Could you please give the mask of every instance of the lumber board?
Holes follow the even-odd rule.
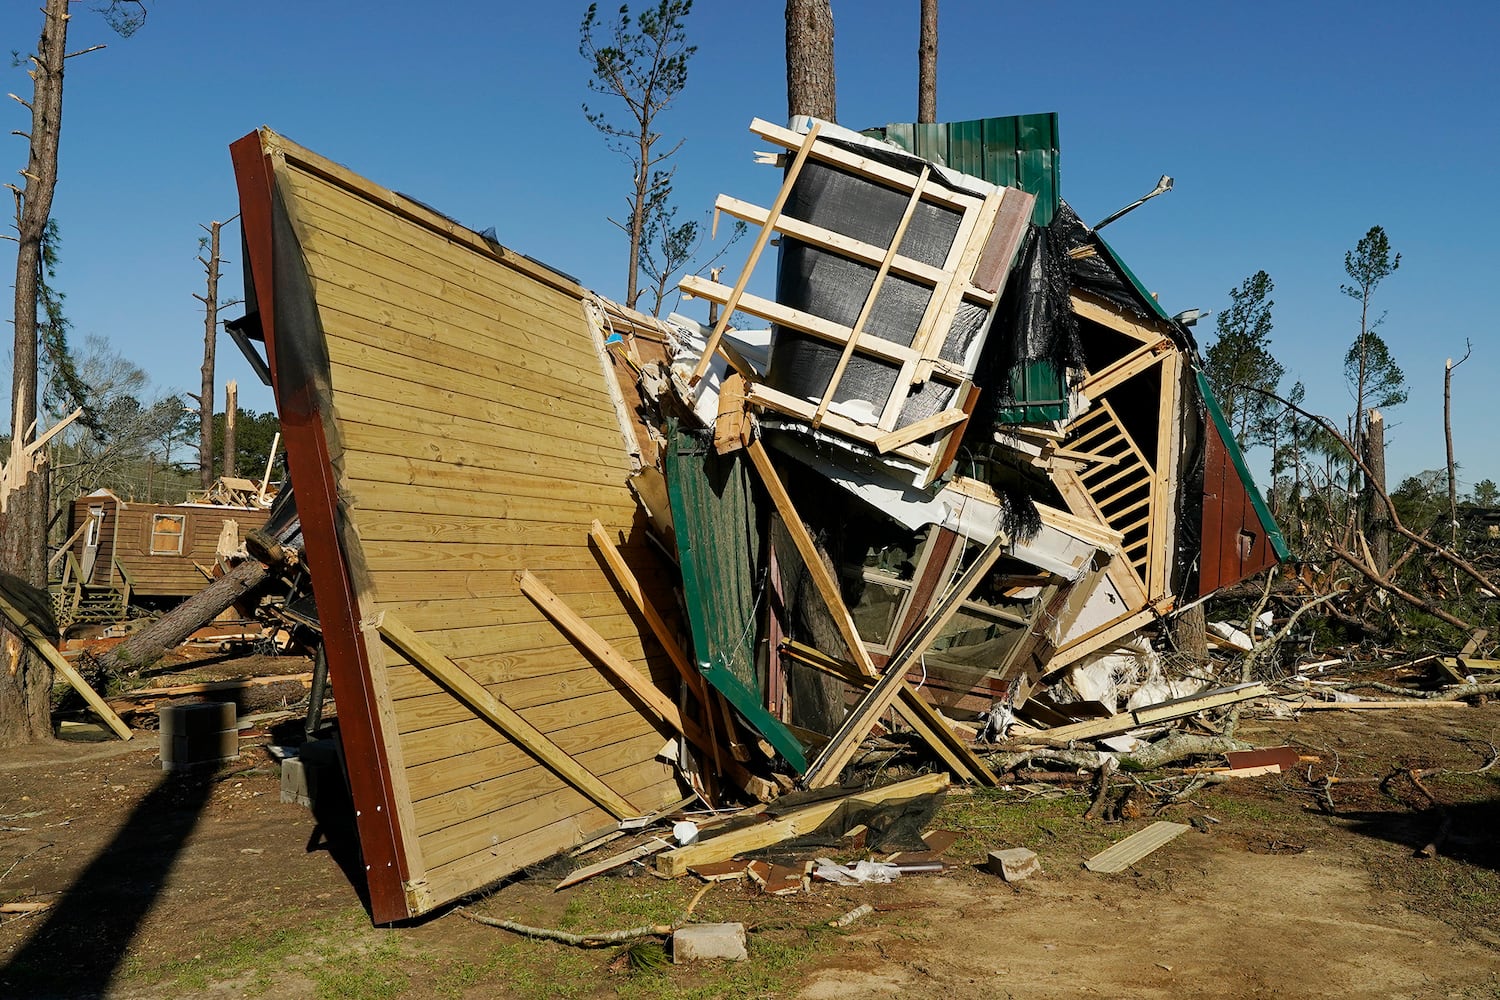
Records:
[[[422,836],[482,817],[487,817],[551,791],[557,787],[557,779],[547,769],[528,759],[524,766],[485,777],[425,796],[412,795],[417,833]],[[606,746],[587,747],[575,752],[574,758],[580,766],[612,786],[616,784],[615,775],[653,757],[663,744],[662,738],[655,733]]]
[[[1108,874],[1121,872],[1128,868],[1190,829],[1189,825],[1159,821],[1130,836],[1087,860],[1084,865],[1089,871]]]
[[[453,790],[504,777],[537,766],[534,758],[491,726],[471,718],[470,722],[451,725],[443,731],[427,731],[448,740],[442,745],[432,742],[429,747],[435,752],[454,751],[447,756],[429,758],[427,754],[406,764],[406,778],[414,801],[424,800]],[[551,730],[548,736],[570,755],[631,743],[644,750],[643,759],[654,755],[666,742],[666,738],[654,730],[643,731],[630,723],[640,715],[621,703],[619,715],[591,718],[567,727]],[[430,745],[414,737],[406,746],[413,748],[426,748]]]
[[[655,854],[672,848],[672,843],[653,836],[643,843],[593,864],[578,868],[554,887],[554,891],[563,889]]]
[[[1138,727],[1185,717],[1206,710],[1271,695],[1271,691],[1264,684],[1254,682],[1215,690],[1189,697],[1127,711],[1101,719],[1094,719],[1053,728],[1027,737],[1027,741],[1056,745],[1086,739],[1094,739],[1120,734]]]
[[[743,295],[758,262],[774,231],[774,226],[791,194],[800,172],[817,140],[821,124],[815,124],[797,147],[795,155],[785,173],[776,198],[767,213],[767,224],[761,227],[735,285],[724,300],[724,308],[708,338],[703,352],[688,381],[689,386],[695,386],[707,372],[709,367],[735,311],[740,307]]]
[[[908,171],[890,166],[824,141],[814,147],[811,154],[813,159],[833,165],[853,174],[902,190],[910,190],[914,176]],[[757,118],[751,122],[750,131],[760,137],[789,149],[797,149],[804,138],[803,134],[776,124]],[[962,210],[973,208],[978,204],[980,198],[939,187],[930,187],[924,193],[924,200]]]
[[[656,869],[664,875],[676,877],[686,874],[692,866],[728,860],[738,854],[768,847],[814,830],[847,803],[862,806],[907,800],[944,791],[949,785],[947,773],[933,773],[882,787],[819,802],[788,813],[772,821],[720,834],[695,844],[659,854],[656,860]]]
[[[706,734],[691,720],[681,714],[677,706],[646,678],[639,673],[632,664],[539,580],[528,571],[523,570],[516,575],[520,589],[535,602],[554,623],[586,649],[598,664],[606,668],[612,677],[626,685],[639,701],[655,715],[705,751],[711,750]]]
[[[406,271],[432,278],[431,270],[441,269],[443,279],[466,299],[484,302],[488,313],[498,306],[543,323],[552,322],[562,300],[581,301],[586,293],[580,286],[537,280],[537,272],[516,267],[517,257],[510,255],[500,261],[489,246],[457,246],[447,235],[412,228],[357,196],[340,190],[338,186],[308,180],[307,175],[282,171],[278,177],[295,195],[294,212],[301,225],[298,235],[305,251],[334,258],[359,257],[392,272]],[[472,240],[479,240],[472,232],[463,233]],[[562,277],[551,271],[547,277]]]
[[[957,425],[967,419],[968,414],[962,410],[949,409],[941,411],[897,430],[886,433],[877,438],[874,444],[877,451],[884,454]]]
[[[1396,710],[1438,708],[1471,708],[1469,704],[1461,700],[1419,699],[1393,699],[1352,702],[1330,702],[1306,700],[1290,704],[1295,711],[1339,711]]]
[[[1171,335],[1171,329],[1164,323],[1150,323],[1128,314],[1124,310],[1088,293],[1074,291],[1069,299],[1074,313],[1080,317],[1094,322],[1146,344],[1153,344]]]
[[[585,829],[597,829],[610,819],[611,813],[592,803],[571,785],[560,785],[553,779],[551,790],[541,792],[539,783],[524,789],[528,794],[512,804],[494,812],[435,830],[418,838],[424,860],[433,868],[493,846],[497,830],[530,830],[570,816],[586,817]],[[646,760],[610,775],[610,780],[619,786],[622,796],[634,795],[657,784],[670,775],[669,765],[653,760]],[[511,779],[521,785],[525,776],[516,776]],[[641,814],[635,811],[620,819]]]
[[[873,267],[880,265],[886,253],[885,249],[840,233],[782,214],[778,218],[774,227],[777,231],[807,244],[834,252]],[[944,279],[946,272],[940,267],[925,263],[898,253],[892,257],[890,270],[898,276],[934,287]],[[721,194],[715,202],[715,209],[753,225],[764,226],[769,216],[768,210],[737,198]],[[989,300],[980,290],[978,297],[987,304]],[[893,241],[899,248],[899,241]]]
[[[56,648],[21,610],[0,594],[0,609],[38,654],[79,693],[90,707],[120,739],[129,741],[132,737],[131,730],[67,660],[63,658]]]
[[[557,776],[618,818],[626,818],[637,813],[633,806],[549,740],[546,736],[465,673],[427,640],[401,623],[395,616],[387,613],[383,616],[378,628],[383,637],[439,680],[478,714],[505,732],[509,737],[522,745]]]

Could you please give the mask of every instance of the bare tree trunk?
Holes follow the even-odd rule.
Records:
[[[785,13],[788,110],[789,117],[808,115],[832,122],[837,120],[834,54],[834,26],[830,0],[787,0]]]
[[[1370,548],[1371,559],[1377,572],[1383,576],[1388,572],[1390,564],[1390,523],[1388,513],[1379,496],[1386,493],[1386,481],[1383,415],[1373,407],[1369,412],[1364,435],[1365,459],[1368,471],[1363,499],[1365,536]]]
[[[1197,664],[1207,662],[1206,618],[1204,604],[1201,602],[1172,616],[1169,621],[1172,642],[1178,654]]]
[[[1444,383],[1444,423],[1446,450],[1446,462],[1450,525],[1450,547],[1457,549],[1459,529],[1457,513],[1456,472],[1451,420],[1451,386],[1453,370],[1458,365],[1450,358],[1446,360]],[[1461,364],[1468,356],[1467,352],[1465,357],[1457,363]]]
[[[935,123],[937,111],[936,77],[937,69],[938,18],[938,0],[920,0],[921,11],[918,58],[919,70],[917,123]]]
[[[200,372],[201,376],[199,397],[200,425],[199,447],[200,487],[208,490],[214,479],[212,430],[213,406],[216,395],[215,367],[218,302],[218,285],[220,274],[220,245],[222,222],[215,221],[203,227],[209,233],[206,257],[201,255],[197,258],[203,264],[206,274],[206,296],[193,295],[205,306],[204,329],[204,359]]]
[[[244,596],[264,583],[270,577],[267,568],[255,559],[247,559],[228,573],[182,603],[151,625],[112,650],[99,660],[100,668],[109,673],[117,673],[149,667],[199,628],[207,624]]]
[[[69,0],[46,0],[41,36],[30,73],[34,82],[28,159],[23,190],[16,193],[18,241],[14,304],[14,343],[11,429],[17,440],[24,442],[37,418],[38,351],[37,302],[42,243],[56,188]],[[7,623],[0,627],[0,746],[51,739],[50,700],[52,670]],[[44,467],[31,475],[6,499],[0,521],[0,566],[34,586],[46,588],[47,471]]]
[[[237,477],[237,382],[231,379],[226,385],[226,397],[224,443],[222,466],[222,475],[229,477]]]

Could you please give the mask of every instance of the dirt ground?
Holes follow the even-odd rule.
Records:
[[[278,769],[264,747],[285,733],[253,730],[243,738],[241,759],[211,775],[164,777],[150,731],[129,742],[67,742],[7,753],[0,761],[0,902],[48,902],[42,913],[0,915],[0,998],[153,998],[163,996],[330,998],[631,997],[966,998],[1119,997],[1500,997],[1500,765],[1478,774],[1500,742],[1500,705],[1472,708],[1309,713],[1297,720],[1249,720],[1240,734],[1258,745],[1289,743],[1317,758],[1303,774],[1250,778],[1207,787],[1158,817],[1199,825],[1124,873],[1104,877],[1082,869],[1081,860],[1151,822],[1150,816],[1114,825],[1083,820],[1087,794],[1080,788],[1062,799],[1019,789],[950,794],[936,825],[961,831],[945,872],[874,887],[815,886],[805,895],[769,898],[738,882],[711,887],[693,913],[697,920],[742,920],[750,926],[750,961],[733,965],[631,970],[617,949],[587,951],[522,939],[448,911],[411,927],[371,928],[359,896],[357,863],[329,842],[305,808],[280,802]],[[636,869],[553,893],[552,886],[570,862],[507,885],[470,905],[473,912],[579,931],[671,922],[699,889],[691,880],[660,880]],[[987,850],[1027,846],[1042,856],[1043,873],[1011,886],[977,867]],[[1377,780],[1405,767],[1443,769],[1421,779],[1449,817],[1438,858],[1416,857],[1443,818],[1403,775],[1380,787]],[[219,666],[209,673],[298,672],[306,662],[286,659]],[[866,901],[877,911],[843,930],[826,922]],[[1339,778],[1324,799],[1306,776]]]

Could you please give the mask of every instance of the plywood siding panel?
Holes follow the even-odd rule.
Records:
[[[633,470],[581,290],[484,244],[425,211],[267,133],[261,135],[296,242],[275,245],[305,270],[317,317],[316,330],[279,328],[269,339],[273,356],[321,359],[310,381],[329,397],[316,402],[329,455],[315,457],[338,478],[299,503],[339,504],[342,567],[356,600],[341,617],[367,623],[390,614],[643,812],[677,798],[680,792],[669,766],[653,759],[666,731],[518,592],[516,572],[535,572],[643,674],[675,693],[675,671],[643,624],[630,614],[587,540],[590,521],[600,518],[659,602],[670,607],[659,558],[645,546],[637,506],[625,482]],[[575,843],[609,816],[390,645],[378,642],[331,666],[335,681],[356,671],[369,678],[373,705],[339,706],[343,726],[369,726],[377,759],[351,762],[349,767],[390,767],[387,785],[366,784],[360,808],[386,807],[400,822],[395,834],[405,872],[370,870],[376,915],[422,912]],[[291,380],[281,374],[277,400],[293,401]]]

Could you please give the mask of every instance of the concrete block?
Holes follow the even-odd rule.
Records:
[[[674,932],[672,940],[674,964],[680,964],[708,960],[744,961],[747,957],[746,944],[746,931],[743,923],[704,923],[685,925]]]
[[[1031,850],[1024,848],[1013,848],[989,852],[986,864],[987,869],[1003,878],[1007,882],[1017,882],[1041,871],[1038,856]]]
[[[306,770],[302,761],[297,758],[288,758],[281,761],[281,782],[280,801],[284,803],[293,803],[311,809],[312,802],[308,788]]]

